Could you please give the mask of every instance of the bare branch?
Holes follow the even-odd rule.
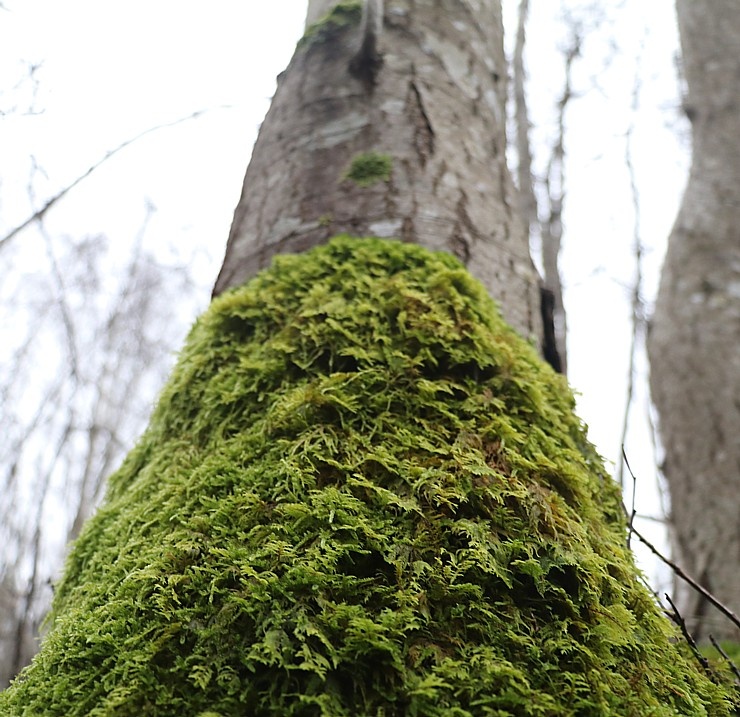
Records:
[[[721,602],[697,581],[690,576],[679,566],[674,562],[665,556],[633,526],[632,532],[649,550],[673,571],[675,575],[682,579],[700,594],[731,621],[735,625],[740,628],[740,618],[729,608]]]
[[[636,360],[637,348],[644,337],[645,321],[645,309],[642,297],[643,291],[643,259],[644,249],[641,236],[641,225],[642,217],[639,190],[637,184],[636,172],[633,160],[633,136],[635,128],[634,118],[639,107],[641,88],[640,72],[636,71],[633,85],[630,123],[625,136],[625,163],[628,173],[630,185],[630,193],[633,209],[633,252],[635,268],[635,276],[630,290],[631,298],[631,335],[629,359],[627,391],[621,433],[622,458],[618,470],[618,480],[620,487],[624,490],[624,469],[627,461],[624,452],[629,426],[631,408],[633,403],[636,372]],[[640,60],[638,56],[636,65],[640,67]]]
[[[714,647],[725,660],[728,664],[731,670],[735,675],[740,682],[740,670],[732,659],[716,640],[713,635],[709,634],[709,639]]]
[[[665,597],[673,611],[669,616],[679,628],[687,642],[691,648],[697,660],[710,678],[716,681],[715,677],[707,659],[700,651],[694,639],[688,630],[685,621],[670,596],[666,592]]]
[[[66,342],[68,350],[71,375],[74,380],[79,379],[79,360],[75,325],[68,304],[68,293],[63,276],[54,253],[51,239],[46,232],[42,232],[57,294],[56,302],[60,312],[65,331]]]
[[[223,105],[218,107],[199,110],[171,122],[161,124],[150,128],[125,141],[113,149],[108,151],[104,156],[92,165],[88,169],[55,195],[46,201],[42,207],[0,239],[0,250],[16,236],[36,222],[41,221],[49,211],[72,190],[110,159],[134,143],[151,133],[178,125],[184,122],[196,119],[210,111],[221,109],[233,109],[233,105]]]
[[[635,475],[631,468],[623,444],[622,449],[622,457],[623,465],[626,465],[632,478],[633,483],[632,494],[631,509],[629,514],[628,535],[627,544],[628,550],[631,546],[631,539],[634,529],[634,522],[636,515],[636,507],[635,509],[637,480]]]

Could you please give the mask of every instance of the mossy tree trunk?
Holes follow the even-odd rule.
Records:
[[[660,415],[660,433],[665,452],[664,473],[670,488],[672,531],[677,558],[684,568],[735,612],[740,613],[740,104],[740,5],[734,0],[678,0],[677,6],[687,90],[685,109],[692,123],[693,157],[688,185],[670,239],[649,339],[652,395]],[[679,604],[689,625],[703,641],[710,635],[740,641],[740,632],[683,584],[677,584]]]
[[[520,333],[533,334],[538,286],[508,202],[510,184],[496,135],[475,133],[500,128],[502,100],[493,77],[500,40],[500,14],[480,12],[484,2],[389,2],[380,57],[361,39],[360,6],[347,3],[308,33],[281,85],[252,162],[214,301],[195,326],[141,440],[111,479],[105,503],[78,538],[56,592],[50,631],[36,660],[0,698],[1,715],[133,717],[379,717],[565,717],[633,715],[731,717],[732,693],[702,673],[643,584],[629,552],[619,493],[589,443],[566,384],[502,318],[487,292],[497,294]],[[322,70],[334,93],[312,95],[303,115],[289,115],[291,94],[321,89],[314,71]],[[371,53],[371,74],[353,62],[359,44]],[[484,288],[451,254],[456,252],[487,280]],[[287,252],[249,282],[243,281],[278,252]],[[407,229],[406,243],[391,240],[391,226]],[[491,65],[483,48],[483,41],[495,40]],[[381,120],[390,126],[390,138],[384,143]],[[342,228],[353,235],[325,238]]]
[[[506,68],[500,3],[489,0],[395,0],[391,2],[311,0],[306,32],[288,69],[280,76],[277,92],[257,140],[231,230],[225,259],[214,293],[239,284],[269,264],[274,254],[303,251],[343,231],[356,236],[394,237],[430,248],[448,251],[463,261],[501,306],[506,319],[524,336],[542,343],[539,279],[530,259],[527,234],[515,210],[514,190],[505,161]],[[367,159],[385,157],[390,171],[374,172]]]

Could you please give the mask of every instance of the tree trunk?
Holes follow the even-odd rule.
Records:
[[[683,65],[688,87],[685,108],[693,129],[693,160],[688,184],[670,240],[649,339],[652,395],[660,416],[660,432],[665,454],[664,473],[670,487],[672,533],[677,560],[721,601],[740,613],[740,229],[740,25],[740,7],[735,0],[678,0],[677,7],[683,53]],[[709,634],[739,641],[739,631],[711,610],[698,595],[679,583],[675,588],[684,617],[698,637],[706,640]]]
[[[357,236],[395,237],[433,249],[446,250],[462,260],[498,302],[506,319],[524,336],[542,343],[539,280],[529,256],[528,238],[517,211],[515,193],[505,162],[505,129],[506,71],[500,3],[491,1],[397,0],[387,5],[384,23],[369,22],[361,15],[381,11],[383,2],[313,2],[309,3],[308,30],[286,72],[281,75],[276,94],[257,140],[229,237],[225,260],[214,290],[215,295],[250,278],[278,253],[301,252],[342,232]],[[373,42],[367,43],[366,34],[374,29]]]
[[[473,98],[486,81],[472,53],[487,16],[480,6],[476,24],[471,2],[414,4],[417,20],[411,24],[412,3],[393,2],[387,25],[416,48],[386,46],[379,75],[373,42],[337,27],[315,29],[291,67],[322,69],[338,96],[308,103],[309,122],[299,134],[285,98],[306,88],[286,79],[269,121],[284,129],[287,155],[267,122],[260,141],[274,152],[271,165],[259,154],[249,170],[256,178],[237,211],[221,287],[243,283],[216,299],[195,325],[142,439],[110,481],[105,505],[81,532],[55,594],[53,624],[36,662],[0,698],[0,715],[259,715],[266,717],[413,715],[579,715],[654,714],[731,716],[730,691],[712,682],[676,644],[668,622],[644,586],[629,552],[619,493],[590,445],[566,385],[500,317],[485,289],[451,255],[414,245],[455,250],[477,270],[499,250],[500,272],[486,278],[524,330],[535,320],[513,302],[537,301],[537,285],[523,247],[515,240],[502,147],[491,142]],[[326,240],[323,222],[359,235],[407,225],[406,243],[343,235],[300,255],[295,252]],[[273,252],[289,249],[258,277],[242,283]],[[445,26],[469,33],[464,44],[434,31]],[[344,77],[348,65],[361,73],[362,92]],[[349,109],[364,93],[377,98],[360,112]],[[469,90],[467,106],[449,101],[463,87]],[[359,44],[371,71],[351,61]],[[481,161],[494,157],[496,186]],[[320,88],[315,76],[299,73],[306,87]],[[367,117],[388,124],[387,137]],[[526,268],[532,284],[514,270]]]

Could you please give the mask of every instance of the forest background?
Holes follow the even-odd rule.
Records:
[[[276,82],[303,30],[304,0],[273,0],[269,3],[141,1],[112,5],[83,0],[9,0],[0,7],[0,347],[0,653],[1,684],[29,658],[67,543],[99,500],[102,483],[136,439],[191,321],[208,303],[251,148]],[[637,527],[660,546],[667,545],[662,518],[666,509],[654,450],[643,338],[657,288],[660,265],[689,165],[689,129],[681,109],[681,83],[674,7],[670,0],[532,2],[525,53],[535,174],[542,199],[547,185],[564,195],[561,264],[568,324],[568,374],[591,439],[619,475],[623,448],[636,477]],[[670,577],[659,564],[637,551],[656,591],[669,589]],[[505,5],[510,55],[513,49],[519,3],[509,0]],[[563,184],[552,163],[563,120],[564,134]],[[19,233],[12,232],[61,193],[42,216]],[[626,502],[632,501],[632,479],[627,477]]]

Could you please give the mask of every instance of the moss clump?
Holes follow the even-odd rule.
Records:
[[[348,26],[358,25],[361,19],[363,7],[363,0],[343,0],[336,5],[323,17],[308,27],[298,43],[298,48],[306,47],[331,41]]]
[[[586,439],[566,386],[501,319],[480,285],[451,257],[397,242],[341,237],[304,255],[282,257],[249,284],[219,297],[195,325],[143,438],[111,480],[106,502],[77,541],[56,594],[53,626],[33,664],[0,699],[3,717],[183,715],[289,717],[510,717],[730,715],[726,692],[706,679],[676,645],[671,627],[640,582],[626,545],[618,493]]]
[[[348,169],[343,178],[350,180],[362,187],[367,187],[381,181],[389,181],[392,169],[392,156],[375,152],[368,152],[356,155],[353,159]]]

